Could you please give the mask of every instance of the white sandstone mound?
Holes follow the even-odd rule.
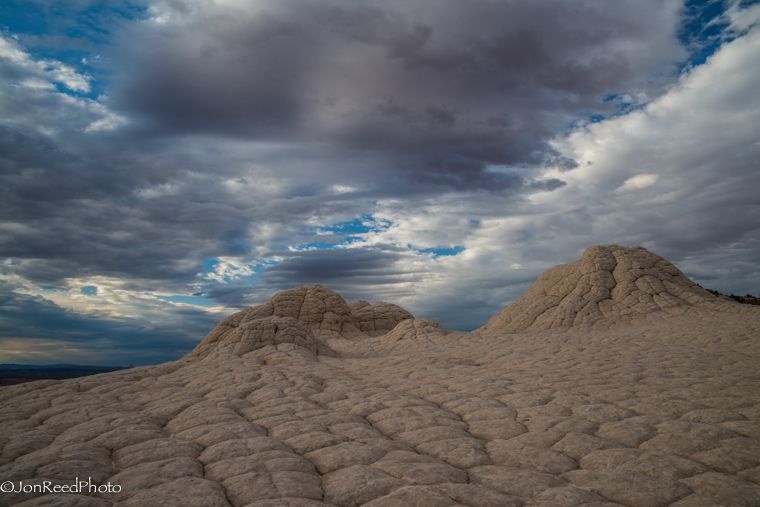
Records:
[[[445,334],[445,330],[435,321],[414,321],[413,315],[399,306],[392,303],[359,301],[350,305],[337,293],[321,285],[306,285],[276,293],[268,302],[236,313],[222,320],[199,344],[189,357],[204,357],[212,351],[216,353],[229,351],[238,356],[269,346],[288,344],[299,346],[313,353],[332,353],[327,344],[331,339],[352,339],[383,336],[394,333],[394,341],[407,337],[413,339],[420,333],[430,334],[433,329],[439,334]],[[417,322],[407,326],[407,322]]]
[[[317,354],[317,342],[312,331],[305,326],[301,321],[290,317],[279,317],[272,316],[241,321],[239,325],[231,327],[227,325],[219,332],[215,332],[213,336],[216,340],[209,342],[203,341],[194,352],[200,355],[212,346],[222,349],[231,349],[234,354],[241,355],[270,345],[274,346],[282,344],[289,343],[303,347],[312,352]]]
[[[394,304],[384,302],[380,302],[372,304],[366,301],[359,301],[350,305],[352,311],[354,324],[363,332],[371,336],[376,336],[384,334],[396,327],[396,325],[405,320],[414,318],[412,314],[399,306]]]
[[[557,328],[586,327],[596,324],[612,324],[661,311],[680,314],[686,308],[704,304],[723,304],[724,300],[713,295],[690,280],[670,262],[642,247],[627,248],[615,245],[589,247],[578,261],[557,266],[546,271],[526,290],[525,294],[489,320],[481,332],[513,333],[528,330],[544,330]]]

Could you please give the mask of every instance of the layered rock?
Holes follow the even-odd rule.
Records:
[[[558,328],[583,327],[601,323],[611,324],[662,311],[677,312],[691,306],[707,303],[722,303],[719,299],[689,279],[670,262],[642,247],[627,248],[615,245],[589,247],[578,261],[557,266],[546,271],[526,291],[524,295],[493,317],[480,331],[513,333],[528,330],[542,330]]]

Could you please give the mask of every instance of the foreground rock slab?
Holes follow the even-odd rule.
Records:
[[[122,486],[119,493],[0,493],[0,505],[236,506],[397,505],[442,506],[760,506],[760,308],[720,300],[697,287],[667,262],[641,249],[594,247],[575,266],[544,277],[523,298],[475,333],[448,332],[432,320],[418,320],[395,304],[362,302],[351,304],[322,286],[306,286],[276,295],[269,302],[226,318],[187,357],[175,362],[62,381],[42,381],[0,388],[0,480],[13,482],[66,484],[78,477]],[[545,307],[543,316],[532,317],[536,305]]]

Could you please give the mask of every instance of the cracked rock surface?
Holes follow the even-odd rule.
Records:
[[[588,248],[580,261],[549,270],[522,297],[474,333],[448,332],[432,320],[416,319],[395,304],[361,302],[348,305],[341,296],[321,286],[306,286],[276,294],[266,303],[226,317],[188,356],[174,362],[61,381],[40,381],[0,388],[0,479],[12,481],[70,483],[76,476],[123,486],[119,494],[0,494],[0,505],[123,506],[399,506],[758,506],[760,501],[760,308],[718,299],[697,286],[666,261],[645,250],[610,246]]]
[[[585,251],[580,260],[573,263],[556,266],[542,274],[534,284],[529,287],[524,295],[492,318],[481,330],[485,332],[510,333],[528,330],[542,330],[559,328],[619,325],[652,314],[681,314],[697,306],[721,305],[725,303],[689,279],[671,263],[641,247],[628,248],[611,245],[607,246],[592,246]]]

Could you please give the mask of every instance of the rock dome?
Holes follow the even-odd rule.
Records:
[[[588,326],[603,323],[610,324],[661,311],[680,312],[686,308],[704,303],[722,303],[719,299],[689,279],[670,262],[642,247],[624,247],[616,245],[588,247],[578,261],[553,267],[545,272],[526,290],[525,294],[489,320],[480,330],[488,332],[514,332]]]

